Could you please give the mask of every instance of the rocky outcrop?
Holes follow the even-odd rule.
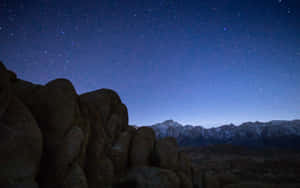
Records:
[[[0,121],[0,154],[1,152],[0,159],[1,164],[0,173],[0,187],[11,186],[21,186],[24,184],[30,185],[34,187],[36,183],[34,178],[37,174],[39,169],[40,162],[40,158],[42,153],[42,144],[43,142],[41,132],[38,127],[36,122],[29,111],[16,97],[12,97],[8,106]]]
[[[175,138],[171,137],[167,137],[159,140],[156,142],[154,152],[154,163],[158,166],[169,169],[177,170],[179,166],[178,163],[178,155],[179,155],[177,142]],[[169,152],[164,152],[167,151]]]
[[[8,107],[11,95],[11,86],[9,78],[9,75],[6,69],[2,63],[0,61],[0,118]]]
[[[155,138],[155,134],[153,130],[151,128],[147,127],[142,127],[137,130],[137,131],[134,137],[133,136],[132,144],[130,152],[130,165],[133,167],[150,165],[151,163],[152,152],[154,148]]]
[[[1,87],[0,92],[1,107],[0,115],[0,187],[26,187],[31,188],[38,187],[37,183],[35,179],[39,171],[40,161],[42,154],[42,150],[43,140],[40,128],[28,108],[15,96],[10,93],[12,93],[9,80],[4,67],[0,62]]]
[[[45,85],[39,85],[18,79],[15,73],[6,69],[4,65],[0,62],[0,187],[7,188],[70,188],[129,187],[143,188],[147,187],[176,188],[193,187],[192,168],[188,158],[179,150],[175,139],[169,138],[157,140],[154,131],[148,127],[135,128],[128,125],[128,112],[117,93],[109,89],[102,89],[78,95],[71,82],[65,79],[58,79],[51,81]]]

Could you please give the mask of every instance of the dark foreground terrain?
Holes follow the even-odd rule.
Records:
[[[79,95],[76,92],[71,82],[65,79],[58,79],[51,81],[45,85],[38,85],[17,78],[16,74],[6,69],[4,65],[0,62],[0,188],[96,188],[129,187],[144,188],[148,187],[169,188],[193,188],[193,168],[185,153],[180,152],[175,139],[168,138],[160,140],[156,139],[154,131],[148,127],[141,127],[137,129],[128,125],[128,116],[127,109],[116,92],[108,89],[102,89]]]
[[[257,149],[227,145],[213,145],[215,146],[197,147],[190,147],[182,148],[181,150],[188,154],[192,161],[198,169],[200,171],[204,174],[203,177],[207,176],[211,177],[205,181],[211,181],[216,178],[219,179],[219,183],[226,182],[240,182],[241,187],[281,187],[286,188],[293,187],[300,187],[300,151],[294,150],[272,149]],[[203,181],[204,188],[208,182]],[[231,185],[230,187],[239,187]],[[217,188],[220,185],[216,185]]]

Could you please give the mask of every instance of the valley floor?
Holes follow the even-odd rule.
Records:
[[[208,184],[211,178],[207,178],[207,176],[212,177],[214,176],[219,178],[220,184],[224,181],[233,181],[236,183],[240,183],[240,187],[294,187],[300,187],[300,151],[272,150],[257,150],[249,149],[227,145],[217,145],[215,146],[182,148],[182,150],[188,154],[198,169],[204,173],[203,180],[204,187],[210,187]],[[254,186],[252,183],[258,184]],[[220,185],[219,187],[226,187],[224,186]]]

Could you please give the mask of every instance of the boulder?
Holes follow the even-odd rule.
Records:
[[[36,98],[38,98],[38,96],[37,95],[39,90],[44,88],[44,86],[33,84],[33,83],[18,79],[14,81],[11,81],[11,85],[12,91],[16,97],[17,96],[32,112],[33,108],[33,106],[36,102]]]
[[[90,129],[90,133],[88,143],[86,150],[85,170],[89,188],[95,188],[102,184],[104,180],[102,176],[103,176],[103,172],[104,173],[102,169],[103,163],[107,163],[109,167],[107,168],[113,168],[113,164],[110,164],[110,162],[104,162],[110,159],[102,159],[109,152],[107,152],[111,147],[111,142],[106,134],[104,129],[103,122],[100,115],[92,105],[85,102],[80,97],[81,110],[83,117],[89,124]]]
[[[118,137],[120,133],[125,130],[128,125],[128,114],[126,106],[122,104],[120,98],[117,93],[111,90],[107,89],[101,89],[80,95],[80,101],[86,105],[88,109],[89,113],[89,117],[92,121],[93,126],[99,126],[103,127],[107,136],[107,142],[113,143]]]
[[[75,164],[70,170],[63,183],[62,188],[88,188],[88,186],[86,178],[84,172],[79,165]]]
[[[153,156],[153,161],[155,165],[161,168],[163,168],[175,170],[178,168],[178,145],[176,139],[172,137],[164,137],[166,138],[159,139],[155,144]]]
[[[228,185],[235,184],[239,183],[239,181],[238,177],[237,177],[233,175],[228,173],[227,174],[223,173],[225,174],[219,174],[218,173],[217,178],[221,187],[224,187]]]
[[[80,144],[68,135],[69,131],[76,125],[75,118],[76,107],[78,106],[77,94],[71,82],[64,79],[58,79],[48,83],[44,86],[32,89],[32,96],[30,97],[24,98],[37,120],[42,132],[44,139],[44,154],[41,163],[41,172],[38,178],[39,183],[44,187],[56,187],[61,186],[66,175],[68,166],[70,163],[74,163],[73,159],[79,156],[69,156],[71,155],[77,155],[78,151],[74,153],[70,154],[69,151],[60,148],[70,148],[70,150],[77,149]],[[78,139],[82,142],[82,136]]]
[[[90,122],[88,118],[86,118],[85,110],[84,112],[84,108],[81,104],[79,99],[78,101],[78,104],[75,110],[74,125],[76,125],[76,127],[80,128],[83,134],[83,139],[81,145],[80,153],[79,154],[78,161],[77,161],[81,168],[84,169],[86,165],[87,152],[88,144],[90,138],[91,130],[90,126]]]
[[[36,184],[35,179],[39,170],[39,166],[42,153],[42,147],[43,141],[41,132],[34,118],[26,106],[16,97],[12,96],[9,104],[7,109],[2,115],[0,122],[0,183],[1,187],[37,187]]]
[[[66,135],[62,143],[57,150],[54,157],[55,159],[53,164],[54,170],[52,177],[53,176],[57,176],[56,179],[61,179],[58,181],[63,182],[64,178],[76,161],[80,153],[84,137],[82,130],[78,127],[73,127]]]
[[[126,171],[128,167],[129,161],[128,159],[130,146],[131,145],[131,141],[134,134],[135,133],[131,130],[127,130],[129,131],[122,132],[117,140],[114,144],[111,149],[110,157],[112,160],[114,164],[116,173],[119,176],[123,176]]]
[[[193,188],[193,184],[191,180],[187,175],[182,172],[178,172],[177,175],[179,177],[180,183],[180,188]]]
[[[10,85],[9,76],[5,67],[2,63],[1,61],[0,64],[0,118],[7,108],[8,107],[11,96],[11,89]]]
[[[91,143],[90,141],[87,148],[86,165],[86,174],[88,182],[89,188],[93,188],[102,183],[103,179],[101,175],[102,175],[103,172],[101,168],[103,162],[100,161],[106,161],[102,159],[103,155],[105,155],[105,143],[104,139],[99,139],[102,138],[97,139],[93,136],[94,134],[92,129],[91,134]],[[104,134],[104,130],[102,130],[102,134],[103,134]],[[101,134],[97,134],[100,136]]]
[[[118,105],[122,103],[121,102],[120,98],[117,93],[112,90],[108,89],[102,89],[90,92],[80,95],[80,99],[85,103],[88,104],[92,111],[97,112],[98,115],[102,117],[103,124],[104,123],[106,123],[115,109],[117,104]]]
[[[55,153],[58,146],[66,133],[72,126],[74,119],[75,110],[77,103],[77,97],[76,92],[71,82],[67,80],[63,79],[58,79],[48,83],[45,87],[43,87],[36,89],[32,97],[33,103],[28,105],[36,118],[44,136],[45,140],[45,148],[47,153]]]
[[[119,188],[127,187],[138,188],[148,188],[152,187],[159,188],[179,188],[180,186],[180,181],[176,174],[170,170],[162,169],[154,167],[138,167],[130,170],[126,177],[122,178],[119,183],[114,187]]]
[[[9,78],[10,82],[14,82],[17,81],[17,77],[16,73],[13,72],[9,70],[7,70],[7,71]]]
[[[218,180],[217,176],[216,176],[209,174],[205,174],[204,177],[204,184],[203,184],[205,188],[221,188]]]
[[[125,131],[129,126],[128,125],[129,121],[128,116],[128,111],[126,105],[122,103],[120,103],[115,107],[114,112],[114,113],[119,115],[122,123],[122,126],[120,128],[121,131]]]
[[[88,168],[87,171],[88,184],[89,188],[98,188],[100,185],[106,187],[111,186],[114,182],[114,166],[112,161],[107,157],[103,154],[104,156],[94,162],[94,168]]]
[[[154,148],[155,138],[155,134],[152,128],[148,127],[142,127],[137,130],[137,131],[134,137],[133,138],[130,153],[130,163],[131,167],[135,167],[140,166],[149,165],[151,164],[152,152]]]
[[[121,118],[119,114],[112,114],[108,122],[107,121],[107,125],[106,132],[109,138],[114,142],[114,140],[118,137],[122,130],[124,130],[123,127],[123,123]]]

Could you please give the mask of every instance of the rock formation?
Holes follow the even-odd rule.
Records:
[[[154,131],[150,128],[146,127],[135,128],[128,125],[128,114],[127,109],[116,92],[108,89],[102,89],[80,95],[77,94],[71,82],[65,79],[58,79],[51,81],[45,85],[37,85],[17,78],[16,74],[6,69],[4,65],[0,62],[0,188],[84,188],[133,187],[142,188],[146,187],[177,188],[193,187],[192,168],[188,159],[178,148],[176,140],[169,138],[156,140]]]
[[[271,187],[266,184],[246,182],[240,182],[238,177],[234,176],[226,171],[216,175],[206,171],[192,163],[186,153],[179,149],[175,138],[168,137],[160,139],[156,138],[154,130],[149,127],[134,127],[128,125],[128,112],[117,93],[108,89],[102,89],[80,95],[77,94],[71,82],[65,79],[58,79],[51,81],[45,85],[39,85],[18,79],[15,73],[6,69],[0,61],[0,188],[7,188],[130,188],[219,188],[252,187]]]

